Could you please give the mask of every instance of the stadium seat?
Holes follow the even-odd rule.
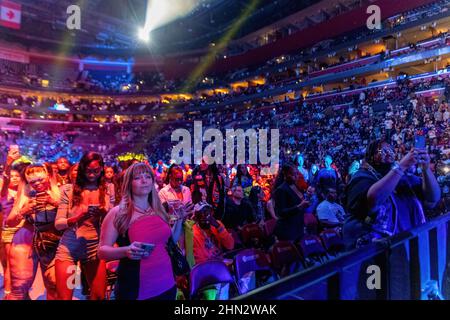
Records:
[[[299,270],[301,266],[305,267],[304,261],[301,255],[293,243],[288,241],[277,241],[269,250],[271,258],[273,268],[281,278],[291,273]]]
[[[241,235],[244,246],[249,247],[254,247],[256,248],[261,247],[262,244],[264,239],[264,233],[262,229],[259,225],[255,223],[251,223],[251,224],[244,225],[241,230]]]
[[[333,229],[328,229],[321,232],[320,237],[322,240],[324,246],[328,253],[334,255],[338,255],[336,254],[344,249],[344,244],[342,239],[337,231]]]
[[[117,260],[113,260],[115,261],[110,261],[106,263],[107,284],[106,291],[106,300],[110,300],[113,291],[117,280],[117,270],[119,265],[119,261]]]
[[[269,259],[264,251],[256,249],[246,249],[239,252],[235,257],[235,273],[239,291],[240,294],[244,294],[246,292],[240,282],[248,273],[252,272],[256,273],[262,271],[269,275],[273,275],[273,272],[271,268]],[[256,278],[256,287],[258,287],[259,278],[259,274],[255,274]]]
[[[268,237],[272,236],[273,235],[276,224],[276,220],[275,219],[265,220],[263,227],[264,227],[265,236]]]
[[[315,235],[306,235],[299,241],[299,246],[304,258],[309,266],[314,265],[314,261],[319,261],[317,262],[323,263],[325,258],[327,257],[326,251],[321,242],[320,238]]]
[[[190,295],[191,299],[195,299],[202,290],[210,286],[217,284],[227,284],[225,283],[233,284],[237,287],[234,279],[227,266],[223,261],[219,260],[210,260],[198,264],[192,268],[190,275]]]

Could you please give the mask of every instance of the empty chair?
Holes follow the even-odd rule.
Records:
[[[304,258],[309,265],[314,265],[313,261],[324,262],[324,258],[327,257],[325,248],[323,246],[319,237],[314,235],[305,235],[300,241],[299,245]]]
[[[242,240],[245,246],[255,247],[259,247],[262,245],[264,238],[264,233],[260,226],[259,225],[255,223],[251,223],[251,224],[244,225],[241,230],[241,234]]]
[[[257,249],[246,249],[239,252],[235,257],[235,271],[238,284],[239,293],[242,294],[254,288],[247,286],[245,290],[241,280],[250,272],[255,272],[256,286],[257,288],[260,284],[261,280],[259,276],[263,273],[266,275],[273,275],[269,260],[265,252],[261,250]]]
[[[333,229],[328,229],[321,232],[320,236],[322,240],[324,246],[328,253],[335,255],[344,249],[344,244],[342,239],[337,231]]]
[[[190,275],[190,295],[191,299],[197,298],[199,292],[208,287],[217,284],[235,283],[234,279],[229,270],[227,266],[223,261],[219,260],[210,260],[198,264],[192,268]]]
[[[273,235],[276,224],[276,219],[265,220],[263,227],[264,227],[265,236],[268,237],[272,236]]]
[[[300,269],[301,266],[304,266],[304,262],[301,255],[293,243],[288,241],[277,241],[269,250],[271,258],[273,268],[281,278],[287,275]]]
[[[318,232],[319,223],[317,219],[314,214],[310,213],[305,213],[304,216],[304,222],[307,235],[308,234],[317,234]]]

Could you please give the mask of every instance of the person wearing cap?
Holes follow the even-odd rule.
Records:
[[[234,240],[231,234],[227,231],[222,222],[216,220],[213,216],[213,207],[206,202],[198,202],[194,208],[194,219],[195,223],[193,226],[193,253],[196,264],[212,259],[221,259],[225,250],[232,250],[234,247]]]

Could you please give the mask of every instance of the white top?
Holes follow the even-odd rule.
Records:
[[[316,210],[319,220],[326,220],[332,223],[338,223],[343,222],[343,221],[345,217],[345,212],[342,206],[337,203],[330,203],[329,201],[325,200],[318,205],[318,206]]]
[[[162,188],[159,192],[159,196],[162,203],[169,201],[173,201],[180,200],[177,196],[177,195],[176,191],[172,188],[170,184],[169,184]],[[183,199],[180,201],[184,204],[188,204],[186,203],[192,202],[191,193],[190,189],[189,188],[185,186],[181,186],[182,193]]]

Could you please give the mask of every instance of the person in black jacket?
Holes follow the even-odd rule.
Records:
[[[294,165],[286,164],[282,166],[281,173],[283,182],[274,190],[273,197],[275,204],[275,212],[279,219],[277,220],[274,232],[278,240],[298,241],[304,236],[304,212],[310,205],[309,201],[305,200],[303,195],[298,188],[296,184],[298,180],[298,170]]]
[[[243,188],[239,185],[232,187],[231,192],[231,196],[226,197],[224,217],[221,219],[223,223],[228,229],[236,229],[245,225],[246,224],[254,222],[254,213],[251,204],[247,198],[245,198]]]

